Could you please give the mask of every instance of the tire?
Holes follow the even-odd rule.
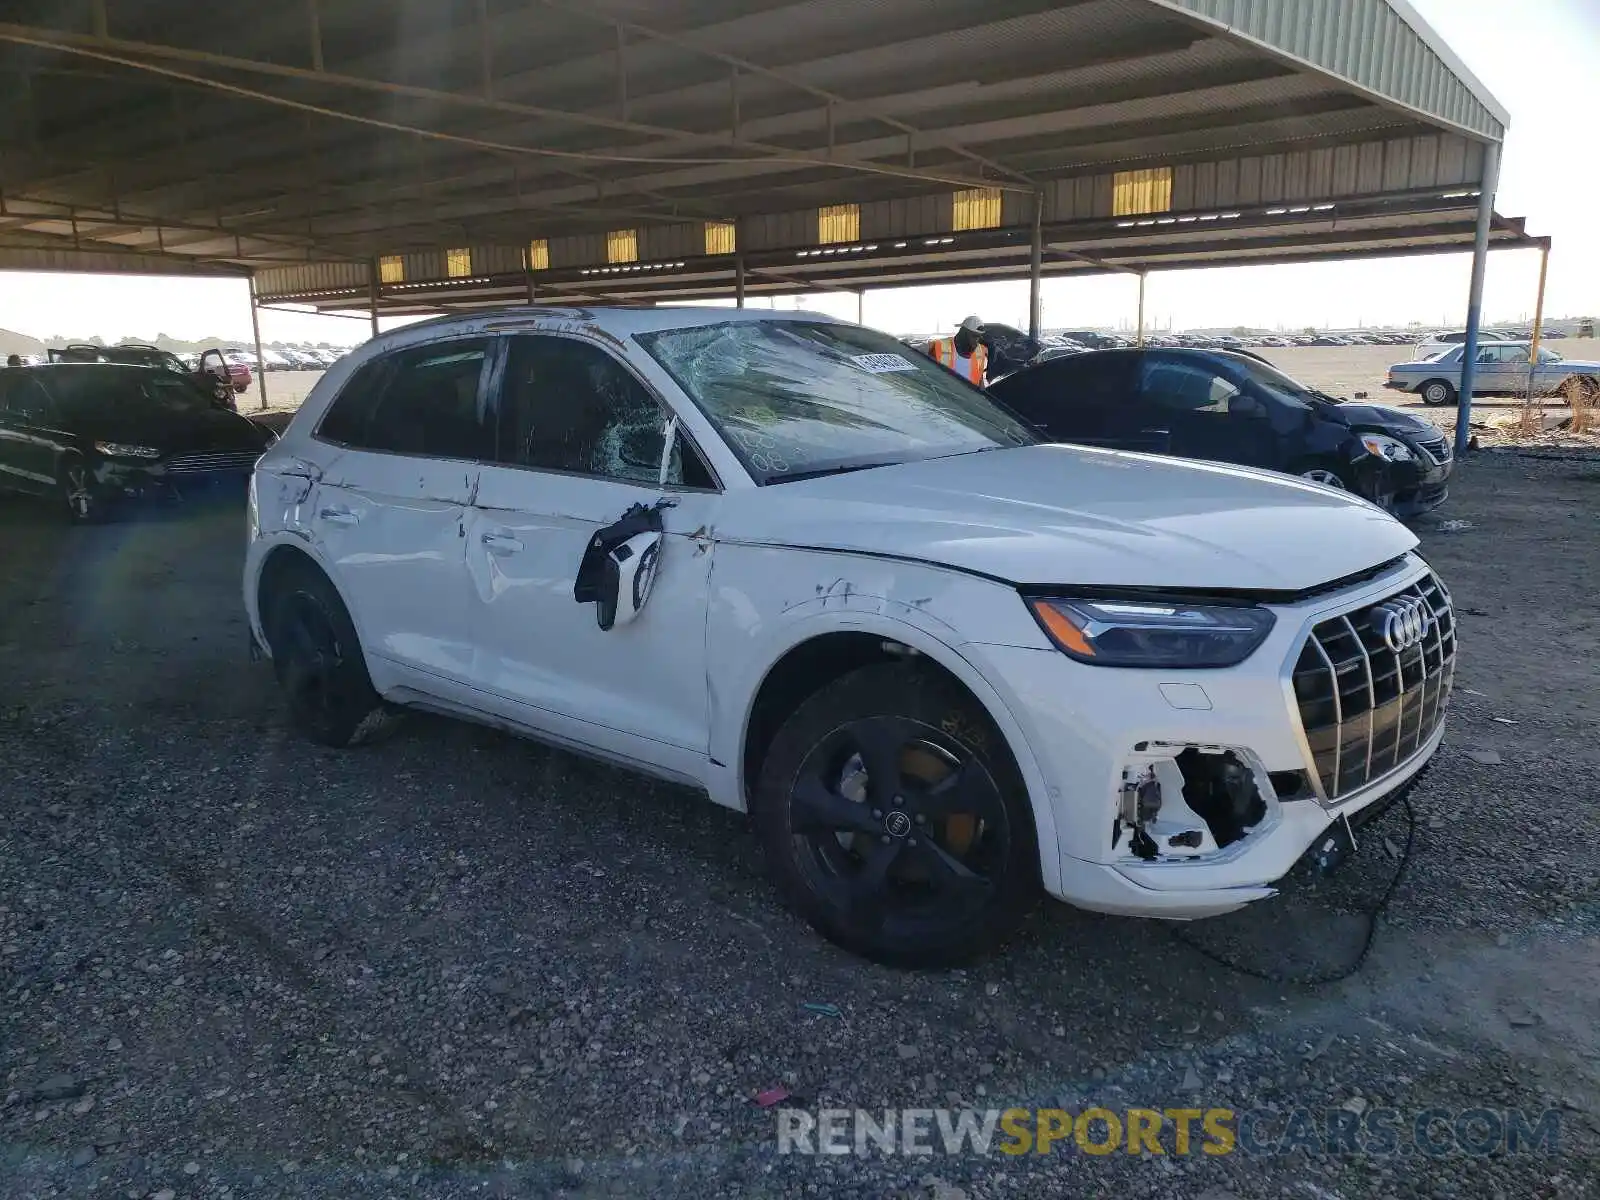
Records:
[[[1457,396],[1457,389],[1447,381],[1435,379],[1425,382],[1418,390],[1417,394],[1426,406],[1437,407],[1455,403]]]
[[[103,517],[104,501],[95,487],[93,474],[85,460],[73,455],[63,460],[59,468],[55,492],[58,509],[72,525],[84,525],[96,523]]]
[[[285,694],[294,726],[309,740],[335,749],[367,742],[388,724],[388,711],[371,684],[355,627],[338,593],[324,575],[312,566],[296,565],[279,577],[263,608],[270,610],[266,630],[276,677]]]
[[[761,767],[753,807],[758,833],[779,890],[790,907],[825,937],[861,957],[893,966],[944,968],[993,952],[1013,931],[1040,894],[1036,832],[1025,787],[1002,737],[982,707],[950,680],[911,664],[870,665],[842,677],[804,701],[779,728]]]

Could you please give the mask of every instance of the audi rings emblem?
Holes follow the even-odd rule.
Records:
[[[904,838],[910,833],[912,825],[910,817],[903,811],[896,810],[888,813],[884,819],[885,830],[891,836],[897,838]]]
[[[1419,597],[1404,596],[1391,599],[1375,606],[1373,617],[1375,630],[1389,649],[1397,654],[1422,644],[1432,629],[1434,617],[1427,603]]]

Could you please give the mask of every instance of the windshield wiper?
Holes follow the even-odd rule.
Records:
[[[842,464],[771,475],[765,482],[770,483],[790,482],[830,476],[883,467],[902,465],[905,460],[885,460],[863,463]]]

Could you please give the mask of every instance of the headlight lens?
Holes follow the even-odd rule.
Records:
[[[1362,443],[1368,452],[1389,462],[1407,462],[1414,461],[1415,455],[1409,446],[1395,438],[1386,435],[1374,433],[1361,434]]]
[[[96,442],[95,449],[101,454],[112,458],[155,459],[160,457],[162,452],[157,448],[139,445],[108,442]]]
[[[1181,669],[1216,668],[1236,665],[1258,649],[1273,627],[1276,617],[1268,609],[1252,606],[1214,606],[1161,601],[1121,601],[1034,597],[1027,601],[1038,622],[1059,649],[1081,662],[1105,666]]]

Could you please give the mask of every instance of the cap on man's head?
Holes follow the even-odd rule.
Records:
[[[980,334],[984,332],[984,325],[980,318],[976,316],[970,316],[961,323],[960,328],[968,330],[974,333]]]

